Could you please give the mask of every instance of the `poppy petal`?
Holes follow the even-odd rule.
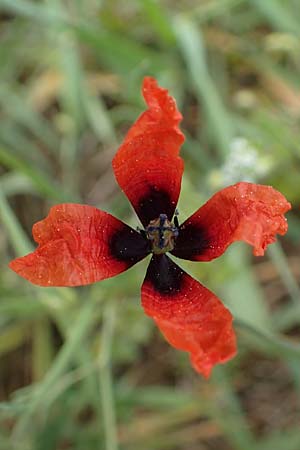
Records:
[[[179,258],[201,261],[209,261],[223,254],[227,247],[235,241],[242,240],[253,246],[253,255],[262,256],[267,246],[275,241],[276,234],[284,235],[288,227],[284,214],[292,207],[281,193],[270,186],[258,185],[245,182],[241,182],[224,189],[215,194],[212,198],[181,225],[179,230],[179,234],[176,240],[176,246],[172,253]]]
[[[16,259],[10,263],[10,267],[21,276],[33,283],[42,286],[76,286],[89,284],[117,275],[136,263],[149,253],[147,241],[138,233],[111,215],[90,206],[75,204],[61,204],[51,208],[49,215],[43,220],[33,225],[33,237],[39,245],[35,251],[23,257]]]
[[[236,354],[236,340],[232,325],[232,318],[231,314],[214,294],[186,273],[165,255],[153,255],[142,288],[142,304],[146,314],[152,317],[168,342],[177,349],[186,351],[190,353],[191,362],[195,370],[208,377],[214,365],[228,361]]]
[[[178,156],[180,147],[184,140],[184,136],[178,127],[182,117],[176,106],[175,100],[169,95],[167,90],[158,86],[156,80],[150,77],[145,77],[143,84],[143,94],[149,108],[140,116],[128,132],[124,141],[113,160],[113,167],[116,178],[121,188],[127,196],[144,226],[148,225],[150,221],[157,218],[162,212],[171,219],[176,207],[180,191],[183,168],[183,160]]]

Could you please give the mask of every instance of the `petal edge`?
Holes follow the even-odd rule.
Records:
[[[142,288],[142,304],[146,314],[153,318],[165,338],[173,347],[190,353],[191,362],[196,371],[208,378],[214,365],[228,361],[236,354],[236,341],[234,332],[232,328],[232,318],[231,314],[214,294],[186,273],[165,255],[152,257]]]
[[[149,221],[158,217],[160,213],[165,213],[171,219],[176,207],[180,191],[183,168],[183,162],[179,155],[179,149],[184,140],[184,136],[178,126],[182,118],[181,114],[177,109],[175,100],[169,95],[167,90],[159,87],[155,79],[146,76],[143,83],[143,94],[149,108],[138,118],[128,132],[112,163],[116,179],[120,186],[127,196],[144,226],[148,225]]]
[[[48,216],[33,226],[33,235],[35,240],[39,245],[35,251],[23,257],[14,260],[9,264],[10,268],[24,278],[33,283],[42,286],[78,286],[93,283],[117,275],[130,267],[147,255],[148,245],[141,235],[111,215],[91,206],[74,204],[61,204],[51,208]]]
[[[232,186],[227,187],[213,195],[207,202],[180,226],[179,235],[176,241],[176,246],[172,253],[179,258],[201,261],[209,261],[223,254],[227,247],[235,241],[242,240],[253,246],[253,255],[262,257],[268,245],[276,241],[276,234],[284,235],[287,231],[288,225],[284,214],[292,207],[281,193],[270,186],[261,185],[244,182],[240,182]]]

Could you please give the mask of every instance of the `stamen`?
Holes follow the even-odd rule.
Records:
[[[151,242],[152,248],[153,253],[160,254],[170,251],[174,248],[174,242],[179,232],[176,223],[178,224],[178,220],[175,224],[175,217],[174,220],[174,225],[169,221],[166,214],[160,214],[158,218],[151,221],[145,230],[146,238]]]
[[[174,224],[176,228],[179,228],[179,223],[178,218],[179,212],[176,208],[174,215]]]

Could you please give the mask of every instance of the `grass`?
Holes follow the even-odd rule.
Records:
[[[88,0],[64,1],[0,0],[1,39],[0,134],[0,249],[1,253],[0,294],[0,450],[61,450],[65,449],[144,450],[298,450],[300,443],[300,345],[299,251],[300,247],[300,153],[299,28],[300,12],[296,1],[258,1],[235,0],[177,1],[133,0],[129,2]],[[181,264],[191,273],[219,295],[235,314],[239,345],[239,355],[226,366],[216,368],[211,379],[207,382],[192,371],[186,356],[168,347],[140,306],[139,289],[147,263],[143,263],[116,278],[86,288],[44,289],[31,286],[8,269],[7,264],[12,258],[26,253],[32,248],[31,225],[45,215],[52,204],[67,201],[88,203],[111,212],[135,226],[135,219],[126,200],[115,185],[110,162],[127,129],[143,109],[140,93],[141,78],[147,74],[153,75],[175,95],[184,116],[183,127],[187,139],[182,151],[186,166],[180,205],[180,221],[226,183],[249,178],[281,190],[296,208],[289,215],[289,233],[269,250],[264,258],[254,260],[245,244],[236,244],[221,258],[208,264]],[[233,151],[240,136],[252,147],[252,162],[237,157]]]

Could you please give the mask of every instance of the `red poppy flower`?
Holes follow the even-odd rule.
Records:
[[[142,304],[146,313],[152,317],[169,343],[176,348],[189,352],[192,364],[197,371],[208,377],[214,364],[226,362],[236,354],[236,340],[232,325],[232,316],[216,296],[180,268],[165,252],[169,252],[176,257],[196,261],[209,261],[222,255],[228,246],[236,240],[243,240],[254,246],[254,255],[263,255],[268,244],[274,242],[276,233],[283,235],[287,230],[287,222],[283,215],[291,207],[283,195],[271,187],[242,182],[224,189],[215,195],[180,226],[175,211],[180,189],[184,163],[179,156],[179,149],[184,140],[184,136],[178,127],[182,117],[173,98],[168,95],[168,91],[159,87],[153,78],[145,77],[142,92],[149,107],[133,125],[113,160],[113,168],[118,183],[129,199],[145,229],[136,231],[109,214],[90,206],[74,204],[63,204],[52,207],[47,218],[35,224],[33,228],[33,237],[39,245],[34,252],[11,262],[10,267],[20,275],[31,282],[41,286],[76,286],[89,284],[117,275],[152,253],[151,259],[142,288]]]

